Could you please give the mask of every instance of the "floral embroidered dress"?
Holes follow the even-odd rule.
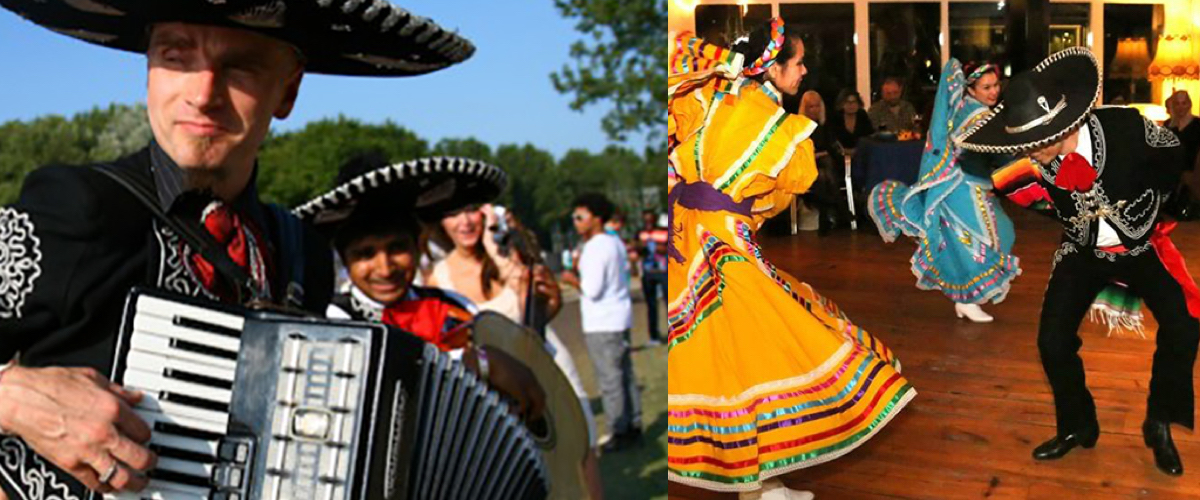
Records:
[[[961,66],[957,60],[952,59],[944,66],[928,136],[916,184],[909,186],[893,180],[883,182],[873,188],[868,201],[869,211],[885,241],[892,242],[901,233],[917,239],[918,247],[911,260],[912,271],[917,278],[917,287],[924,290],[939,290],[956,303],[982,304],[988,302],[998,303],[1004,299],[1014,278],[1020,274],[1019,259],[1010,253],[1015,237],[1012,222],[1003,211],[993,190],[989,163],[1001,159],[996,155],[988,155],[963,150],[953,141],[987,114],[987,107],[964,92],[966,85]]]
[[[916,393],[899,371],[899,363],[885,346],[848,320],[836,306],[764,259],[753,235],[765,219],[785,209],[792,198],[809,187],[817,175],[812,144],[808,137],[816,125],[802,116],[786,113],[780,106],[780,93],[770,85],[739,78],[742,57],[683,33],[672,39],[669,99],[669,204],[671,238],[669,245],[668,458],[669,480],[717,491],[746,491],[760,488],[764,479],[831,460],[851,451],[879,431]]]

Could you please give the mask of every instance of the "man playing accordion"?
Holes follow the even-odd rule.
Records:
[[[323,314],[332,293],[332,264],[326,242],[289,213],[260,201],[255,186],[258,151],[273,121],[290,115],[305,72],[367,76],[411,76],[443,69],[467,59],[475,49],[466,39],[386,1],[365,2],[317,0],[139,1],[0,0],[0,5],[43,27],[95,44],[147,55],[147,109],[154,140],[144,149],[109,165],[82,167],[47,166],[26,177],[18,203],[0,209],[0,491],[0,499],[90,498],[89,490],[102,493],[141,490],[158,457],[147,447],[151,429],[131,410],[144,396],[107,380],[127,292],[136,285],[234,305],[255,301]],[[168,220],[209,233],[215,248],[198,248]]]

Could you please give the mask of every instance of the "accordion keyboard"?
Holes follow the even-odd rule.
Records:
[[[548,490],[546,467],[527,429],[507,411],[507,405],[459,363],[407,333],[372,324],[304,319],[213,306],[152,291],[135,290],[130,297],[114,363],[113,380],[145,394],[134,410],[152,428],[148,447],[159,456],[148,486],[143,492],[105,495],[108,500],[276,500],[436,499],[465,498],[541,499]]]
[[[172,302],[154,297],[144,296],[138,301],[123,380],[125,386],[143,391],[145,396],[135,411],[152,429],[149,448],[160,456],[148,489],[151,498],[210,498],[213,481],[231,485],[228,490],[211,495],[214,500],[237,500],[244,497],[245,468],[250,456],[250,443],[226,439],[236,366],[244,317]],[[141,498],[135,494],[126,498]]]

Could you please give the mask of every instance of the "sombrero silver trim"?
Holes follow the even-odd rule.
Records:
[[[1005,127],[1006,132],[1011,133],[1021,133],[1049,123],[1066,107],[1066,101],[1065,96],[1060,96],[1058,103],[1051,109],[1044,97],[1039,97],[1038,101],[1041,106],[1046,112],[1046,114],[1020,126],[1014,127]]]
[[[33,0],[0,0],[1,6],[38,25],[67,36],[114,49],[144,53],[147,26],[156,23],[177,21],[233,27],[257,32],[285,41],[301,49],[306,58],[306,71],[314,73],[369,76],[405,76],[422,74],[442,69],[464,61],[475,53],[474,45],[456,32],[385,0]]]
[[[1095,107],[1103,85],[1102,69],[1094,54],[1087,47],[1070,47],[1052,55],[1037,65],[1033,70],[1038,72],[1063,59],[1070,57],[1083,56],[1095,66],[1097,77],[1096,86],[1090,97],[1089,104],[1077,118],[1060,131],[1045,138],[1025,143],[997,146],[972,143],[968,141],[973,135],[997,117],[1004,108],[1003,102],[995,107],[988,116],[983,117],[973,126],[955,139],[956,144],[965,149],[978,152],[996,154],[1009,154],[1032,150],[1057,142],[1078,128],[1087,118]]]
[[[355,201],[368,192],[416,178],[430,176],[444,178],[446,174],[473,177],[494,186],[497,195],[507,187],[508,181],[507,173],[498,167],[482,161],[467,158],[439,156],[420,158],[393,164],[363,173],[347,180],[323,194],[294,208],[292,212],[299,218],[321,224],[343,220],[351,214]],[[455,189],[459,182],[449,184],[450,192],[445,192],[447,184],[439,181],[440,191],[423,193],[414,201],[413,208],[418,210],[453,197]],[[474,202],[483,203],[490,201],[480,199]],[[451,177],[445,180],[455,180]]]

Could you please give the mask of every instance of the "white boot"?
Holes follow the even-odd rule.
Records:
[[[815,498],[814,494],[808,491],[795,490],[788,488],[778,478],[772,478],[764,481],[762,489],[748,492],[743,492],[739,494],[739,500],[812,500]]]
[[[964,316],[973,322],[980,323],[986,323],[991,322],[995,319],[982,310],[979,305],[971,304],[956,303],[955,308],[956,316],[959,318],[963,318]]]

